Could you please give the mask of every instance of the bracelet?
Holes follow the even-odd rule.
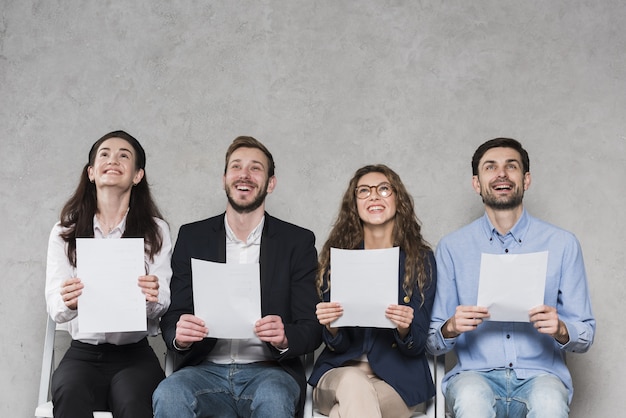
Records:
[[[174,338],[172,344],[175,349],[179,351],[186,351],[190,349],[191,347],[191,345],[185,348],[181,348],[177,346],[176,342],[176,338]]]

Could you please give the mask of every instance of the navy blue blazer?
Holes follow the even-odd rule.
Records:
[[[427,274],[430,268],[431,282],[425,290],[424,304],[420,307],[422,300],[416,285],[409,303],[404,302],[405,293],[402,287],[404,279],[405,253],[400,250],[398,305],[410,305],[414,310],[414,318],[409,332],[405,339],[401,339],[396,329],[349,327],[341,327],[334,339],[324,326],[323,337],[326,346],[316,361],[309,383],[315,387],[324,373],[333,368],[339,367],[349,361],[359,359],[362,354],[366,354],[370,365],[375,374],[395,389],[408,406],[413,406],[428,400],[436,394],[425,353],[425,349],[436,286],[436,264],[432,252],[427,253],[430,266],[426,266]],[[330,300],[330,292],[325,292],[324,296],[325,302]]]
[[[314,351],[321,343],[321,326],[316,318],[315,309],[319,300],[315,285],[315,276],[317,268],[317,254],[314,234],[308,230],[275,218],[266,213],[260,248],[261,315],[279,315],[282,319],[290,348],[283,354],[267,343],[275,359],[301,386],[300,411],[304,404],[306,389],[306,377],[300,356]],[[172,257],[171,302],[169,309],[161,319],[160,324],[164,340],[168,348],[177,354],[177,368],[201,363],[214,347],[217,339],[208,338],[193,344],[189,350],[179,351],[172,346],[176,333],[176,324],[181,315],[194,312],[192,288],[191,258],[217,262],[226,262],[226,234],[223,213],[215,217],[184,225],[180,229]]]

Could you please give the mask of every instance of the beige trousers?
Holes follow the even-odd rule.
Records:
[[[368,362],[355,362],[330,370],[321,377],[313,392],[314,404],[320,412],[332,418],[397,418],[410,417],[415,409],[408,407],[398,393],[388,384],[374,374]]]

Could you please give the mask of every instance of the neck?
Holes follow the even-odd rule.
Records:
[[[517,222],[521,216],[523,212],[523,206],[519,205],[518,207],[511,209],[505,210],[501,210],[495,209],[488,207],[485,208],[487,214],[491,222],[494,226],[497,231],[502,235],[507,234],[513,227]]]
[[[105,190],[98,190],[97,195],[97,216],[100,223],[106,228],[110,230],[119,224],[119,223],[128,211],[130,198],[130,192],[122,194],[115,193]]]
[[[393,238],[392,234],[393,228],[393,223],[388,223],[388,224],[377,226],[364,226],[364,245],[365,249],[376,249],[389,248],[393,247]]]
[[[258,226],[265,213],[264,205],[262,205],[254,211],[243,213],[235,211],[230,205],[228,205],[226,211],[227,220],[228,224],[237,238],[245,242],[251,231],[257,226]]]

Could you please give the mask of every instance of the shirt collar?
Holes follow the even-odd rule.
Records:
[[[249,234],[246,240],[247,245],[256,244],[260,244],[265,218],[265,214],[259,223]],[[238,239],[228,223],[227,216],[225,214],[224,219],[227,240],[238,243],[243,241]]]
[[[125,230],[125,227],[127,219],[129,208],[128,208],[125,215],[124,216],[118,225],[111,230],[108,234],[100,224],[98,219],[96,215],[94,213],[93,221],[94,231],[97,229],[104,236],[106,236],[118,231],[122,234]]]
[[[516,223],[506,235],[511,235],[515,242],[517,242],[520,246],[524,241],[524,240],[529,228],[530,222],[529,215],[524,207],[522,214]],[[483,230],[487,239],[490,240],[495,237],[497,238],[501,236],[491,222],[486,212],[484,213],[482,225]]]

